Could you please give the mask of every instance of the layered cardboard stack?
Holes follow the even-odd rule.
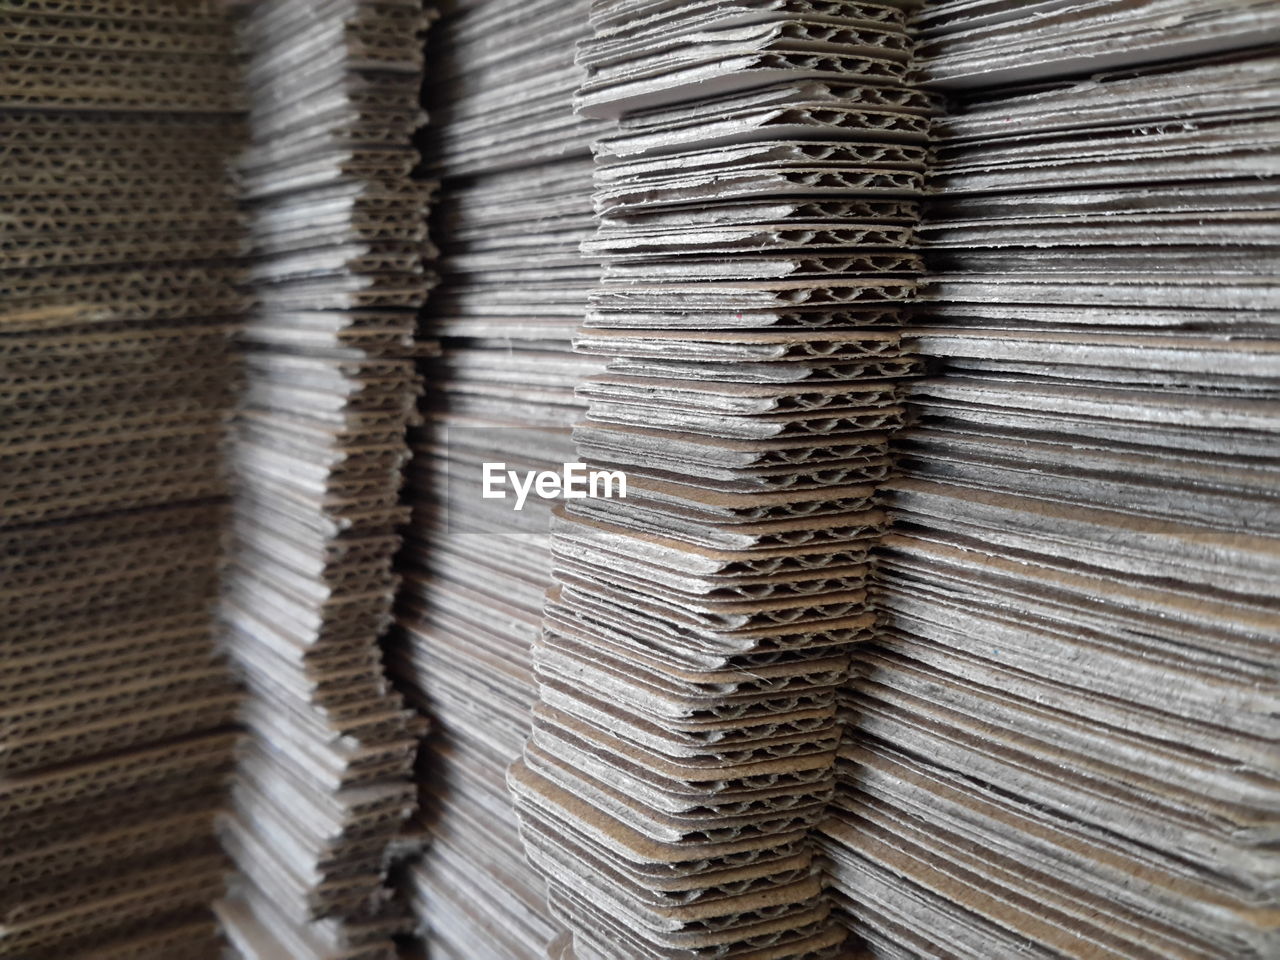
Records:
[[[916,56],[924,78],[933,86],[956,90],[992,89],[1009,84],[1083,76],[1097,71],[1186,59],[1276,42],[1280,37],[1273,0],[1114,0],[1067,2],[1063,0],[1026,0],[1013,4],[1000,0],[930,0],[922,5],[913,23],[921,42]]]
[[[951,34],[968,3],[936,3],[927,14],[926,76],[945,81],[954,101],[938,132],[937,158],[922,236],[930,270],[911,340],[932,366],[908,398],[914,426],[901,435],[901,470],[886,502],[895,520],[877,564],[877,602],[887,615],[885,637],[862,658],[846,704],[851,735],[841,752],[838,815],[825,826],[830,871],[850,920],[874,957],[1054,957],[1204,960],[1274,957],[1280,949],[1275,888],[1280,801],[1276,762],[1280,520],[1277,510],[1277,212],[1280,208],[1280,60],[1272,49],[1247,49],[1136,69],[983,92],[955,88],[1001,82],[1018,49],[1055,64],[1035,35],[1040,24],[989,23]],[[1252,43],[1280,26],[1280,4],[1226,4],[1194,35],[1211,40],[1223,18],[1234,18],[1236,43]],[[1136,61],[1181,53],[1176,16],[1132,50]],[[1093,20],[1076,32],[1047,24],[1060,52],[1127,27]],[[1126,14],[1139,7],[1195,13],[1202,4],[1078,4]]]
[[[107,960],[217,957],[216,928],[208,906],[221,887],[224,868],[212,827],[232,762],[235,689],[214,651],[212,619],[226,487],[221,460],[234,374],[229,340],[245,303],[235,286],[243,233],[227,172],[242,133],[229,23],[211,4],[140,5],[89,1],[4,12],[0,95],[0,451],[0,956],[33,960],[91,957]]]
[[[516,512],[513,500],[481,498],[482,463],[499,463],[512,470],[550,469],[575,458],[569,430],[583,408],[573,386],[602,368],[601,361],[573,355],[570,342],[600,271],[577,250],[593,229],[589,143],[597,124],[573,116],[574,42],[586,34],[586,2],[500,0],[446,10],[429,37],[426,102],[432,118],[422,150],[442,188],[433,231],[441,248],[441,284],[429,300],[421,332],[442,342],[442,357],[427,368],[426,425],[414,438],[408,493],[415,514],[402,558],[405,578],[397,641],[388,664],[433,725],[419,772],[424,825],[431,833],[429,850],[404,876],[432,958],[542,960],[558,928],[548,915],[542,880],[524,859],[504,778],[526,737],[536,693],[528,659],[549,577],[549,508],[535,497]]]
[[[597,233],[584,250],[607,264],[576,346],[588,355],[610,358],[607,371],[581,385],[589,416],[574,432],[579,458],[598,468],[626,472],[627,497],[572,499],[554,529],[555,580],[534,654],[540,696],[531,737],[510,778],[528,854],[548,879],[552,907],[575,935],[558,956],[590,960],[697,957],[812,958],[836,956],[847,933],[831,916],[809,836],[831,796],[839,735],[834,702],[853,648],[873,635],[865,588],[867,554],[883,522],[871,499],[888,469],[887,439],[901,416],[895,380],[913,367],[898,345],[899,306],[912,292],[918,261],[910,248],[933,104],[909,86],[910,44],[899,4],[783,2],[682,5],[647,1],[593,3],[579,107],[616,125],[595,143]]]
[[[419,725],[385,678],[378,639],[391,622],[397,525],[407,516],[397,501],[419,387],[413,359],[414,317],[428,290],[426,220],[430,185],[410,178],[418,158],[411,139],[423,119],[418,105],[425,17],[419,2],[287,1],[250,7],[240,28],[247,55],[252,146],[241,163],[241,179],[252,222],[254,310],[246,327],[245,377],[233,463],[237,472],[230,571],[224,589],[225,639],[248,693],[242,720],[248,728],[223,841],[240,869],[235,891],[218,909],[234,955],[251,960],[394,957],[393,935],[411,924],[384,881],[403,844],[396,840],[415,804],[411,772]]]
[[[250,202],[254,312],[243,326],[242,223],[225,171],[243,133],[225,4],[139,0],[41,0],[0,15],[0,205],[0,850],[0,958],[138,960],[222,956],[210,910],[226,870],[212,833],[232,764],[234,692],[210,626],[222,530],[232,533],[221,631],[248,693],[234,798],[222,835],[240,873],[219,909],[230,957],[251,960],[393,960],[396,936],[416,926],[433,960],[813,960],[832,957],[1261,960],[1278,956],[1280,513],[1277,502],[1280,113],[1279,0],[937,0],[918,11],[919,66],[950,107],[913,85],[912,0],[456,0],[430,47],[428,170],[415,176],[424,17],[418,0],[290,0],[244,5],[252,139],[237,191]],[[531,472],[579,460],[626,475],[626,495],[546,503],[482,498],[484,463]],[[443,178],[441,288],[414,336],[430,275],[426,175]],[[237,365],[245,367],[229,519],[222,444]],[[419,418],[422,338],[443,341]]]

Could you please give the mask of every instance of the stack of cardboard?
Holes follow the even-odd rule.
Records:
[[[935,0],[730,0],[454,0],[430,47],[428,169],[416,172],[425,17],[419,0],[283,0],[242,5],[252,142],[233,192],[225,169],[244,132],[227,4],[192,0],[37,0],[0,16],[0,826],[0,956],[34,960],[389,960],[424,944],[433,960],[816,960],[831,958],[1266,960],[1278,956],[1280,529],[1277,234],[1280,185],[1280,0]],[[527,473],[579,461],[625,476],[625,490],[563,502],[483,497],[485,463]],[[213,921],[227,863],[214,842],[241,699],[213,648],[220,538],[230,532],[219,628],[246,690],[237,779],[222,837],[240,872]],[[225,509],[225,427],[241,367],[234,512]],[[443,179],[439,255],[426,238],[432,175]],[[443,342],[420,407],[423,337]],[[417,331],[432,259],[445,279]],[[243,320],[246,230],[255,310]]]
[[[242,133],[229,25],[212,4],[136,5],[90,1],[40,5],[3,13],[0,88],[0,406],[0,956],[33,960],[91,957],[110,960],[217,956],[216,929],[208,905],[221,887],[224,868],[212,826],[230,768],[235,694],[225,665],[215,658],[212,619],[226,487],[221,462],[234,372],[229,339],[244,305],[235,284],[243,232],[226,171]]]
[[[1268,44],[1280,40],[1280,28],[1275,19],[1275,0],[1110,0],[1025,0],[1016,4],[1001,0],[928,0],[920,9],[914,23],[920,41],[917,54],[923,78],[932,85],[959,90],[990,89],[1011,83],[1085,75],[1104,69],[1121,69]]]
[[[876,567],[887,633],[861,660],[846,703],[851,735],[841,752],[838,814],[825,826],[830,871],[851,922],[875,957],[1265,958],[1280,952],[1275,885],[1280,805],[1277,757],[1280,513],[1276,511],[1279,350],[1275,269],[1280,203],[1280,59],[1272,49],[1246,49],[1129,70],[986,92],[954,88],[1001,82],[1017,48],[1054,65],[1033,34],[1043,23],[975,25],[972,51],[946,30],[972,2],[934,5],[925,75],[945,81],[955,102],[938,129],[937,159],[922,237],[931,273],[911,337],[933,367],[908,398],[915,425],[901,435],[901,470],[886,502],[895,520]],[[1217,23],[1232,20],[1237,43],[1249,44],[1280,27],[1280,4],[1225,4],[1194,35],[1212,40]],[[1095,20],[1041,34],[1065,52],[1124,27]],[[1181,53],[1176,16],[1131,51],[1136,61]],[[1082,4],[1127,17],[1137,7],[1189,14],[1221,4]]]
[[[226,643],[249,693],[242,718],[251,733],[243,746],[224,840],[240,871],[233,895],[218,908],[234,954],[250,960],[394,957],[393,935],[410,923],[384,881],[402,846],[396,839],[415,803],[411,772],[420,729],[384,675],[378,639],[391,622],[401,478],[419,387],[412,354],[415,316],[428,288],[426,221],[430,185],[410,179],[418,158],[411,139],[422,118],[418,105],[425,15],[418,2],[288,1],[250,7],[240,28],[247,55],[252,145],[239,167],[252,222],[254,310],[246,326],[245,377],[233,463],[237,472],[231,560],[223,598]]]
[[[901,419],[895,380],[913,367],[898,345],[899,304],[911,294],[919,261],[910,248],[933,103],[909,86],[910,45],[901,5],[873,3],[742,2],[687,5],[635,0],[593,4],[579,104],[588,114],[617,119],[595,145],[598,232],[585,250],[607,264],[576,346],[586,354],[610,358],[607,371],[582,385],[589,416],[574,432],[579,457],[594,467],[626,472],[627,497],[572,499],[554,529],[555,579],[534,656],[540,696],[530,740],[510,776],[528,854],[548,878],[551,904],[575,936],[559,955],[587,960],[694,957],[813,958],[836,956],[847,933],[831,916],[810,839],[832,793],[839,730],[834,703],[854,646],[873,635],[865,588],[867,554],[883,521],[871,498],[887,471],[887,434]]]
[[[580,75],[573,63],[574,42],[586,34],[586,2],[493,0],[446,11],[429,37],[426,103],[432,119],[422,149],[442,187],[433,230],[441,247],[441,284],[428,303],[421,332],[442,342],[442,356],[426,369],[426,425],[415,437],[408,492],[415,513],[402,559],[405,577],[397,640],[389,665],[434,726],[419,770],[424,826],[431,832],[429,849],[404,877],[433,958],[543,960],[558,929],[548,914],[542,880],[524,860],[504,776],[524,743],[536,694],[528,660],[549,578],[549,508],[534,496],[517,512],[514,500],[481,498],[482,463],[499,463],[512,470],[550,469],[574,458],[569,429],[582,412],[573,386],[603,367],[597,359],[573,355],[570,342],[600,273],[577,249],[593,228],[589,142],[599,124],[574,117],[571,94]]]

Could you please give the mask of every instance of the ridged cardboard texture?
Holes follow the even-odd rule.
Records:
[[[5,68],[0,84],[0,201],[6,212],[0,255],[0,770],[0,954],[17,959],[212,957],[220,950],[209,905],[221,890],[225,868],[213,829],[234,761],[231,729],[239,696],[215,645],[212,623],[227,486],[225,440],[237,374],[232,345],[246,302],[241,286],[245,232],[228,169],[245,135],[230,21],[216,4],[153,7],[152,17],[139,17],[143,4],[86,2],[23,5],[2,15]]]
[[[404,580],[388,666],[433,727],[419,762],[420,822],[430,846],[403,876],[420,935],[432,957],[542,959],[562,927],[548,908],[543,878],[525,860],[504,775],[527,737],[536,693],[530,653],[549,576],[549,509],[539,500],[515,513],[510,502],[482,499],[477,481],[484,463],[505,463],[509,469],[544,470],[575,459],[570,430],[583,411],[574,386],[604,370],[603,358],[573,354],[571,343],[601,268],[578,251],[593,229],[589,144],[600,126],[573,115],[574,44],[586,35],[587,2],[496,0],[479,4],[446,4],[428,40],[424,103],[432,119],[422,138],[426,174],[441,179],[441,202],[432,215],[441,280],[421,318],[421,334],[441,340],[441,357],[424,362],[423,426],[413,434],[406,495],[413,512],[400,562]]]
[[[904,394],[909,426],[894,441],[901,475],[888,485],[883,503],[893,523],[878,549],[871,586],[886,629],[859,658],[841,699],[850,734],[840,751],[835,817],[824,825],[824,853],[840,910],[872,956],[1267,957],[1276,951],[1275,609],[1274,336],[1273,220],[1275,52],[1261,47],[1278,26],[1274,4],[1204,8],[1194,2],[1002,6],[962,2],[932,4],[922,12],[922,75],[956,97],[937,132],[920,237],[927,267],[908,337],[929,369]]]
[[[912,43],[902,9],[873,3],[789,18],[792,5],[637,5],[636,19],[612,19],[615,4],[595,4],[593,37],[580,48],[580,110],[616,121],[595,143],[597,236],[582,249],[605,262],[576,350],[610,358],[607,372],[580,385],[588,415],[572,431],[578,456],[591,465],[623,470],[634,484],[625,499],[569,500],[553,528],[554,577],[533,659],[540,697],[524,756],[509,774],[529,856],[547,878],[553,909],[570,927],[574,957],[835,957],[844,939],[814,868],[811,832],[826,816],[840,731],[834,700],[856,645],[872,637],[864,564],[884,519],[871,500],[888,470],[887,433],[901,423],[894,378],[912,369],[899,345],[897,305],[910,298],[919,268],[912,232],[933,102],[904,85]]]
[[[393,935],[412,929],[407,909],[387,884],[387,874],[417,843],[405,824],[417,804],[411,774],[422,727],[385,676],[379,639],[392,622],[398,525],[408,516],[398,496],[420,387],[415,368],[415,315],[432,281],[426,220],[433,184],[409,178],[418,158],[411,139],[424,118],[416,100],[423,72],[422,42],[428,18],[419,3],[285,2],[246,7],[238,27],[250,98],[249,125],[252,141],[236,168],[251,227],[249,280],[255,304],[245,327],[245,385],[238,397],[237,437],[232,456],[237,482],[221,608],[223,640],[248,695],[240,716],[248,731],[221,837],[239,872],[218,912],[230,947],[244,958],[381,958],[394,956]]]

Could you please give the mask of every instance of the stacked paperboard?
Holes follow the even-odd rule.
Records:
[[[412,356],[415,316],[428,288],[426,218],[430,185],[410,179],[418,158],[411,137],[423,120],[418,105],[425,15],[418,2],[289,1],[252,6],[240,28],[247,61],[252,147],[239,165],[252,223],[254,311],[246,327],[245,377],[233,463],[237,472],[231,560],[223,598],[226,643],[249,694],[242,717],[250,735],[243,747],[223,842],[240,869],[234,892],[218,909],[234,954],[250,960],[393,957],[392,935],[410,925],[403,906],[392,901],[385,875],[406,845],[396,839],[415,804],[411,772],[419,727],[384,675],[378,638],[389,625],[397,580],[391,568],[405,511],[397,501],[419,387]]]
[[[810,839],[832,793],[839,731],[835,700],[854,647],[873,635],[865,588],[867,553],[883,523],[872,497],[888,469],[887,439],[901,417],[896,380],[913,368],[898,341],[899,306],[912,292],[918,261],[911,247],[933,103],[910,87],[910,43],[900,5],[787,2],[680,5],[661,2],[593,3],[578,105],[615,125],[595,142],[597,234],[583,249],[607,264],[576,347],[609,360],[607,371],[581,385],[589,416],[574,432],[580,460],[627,476],[627,497],[571,499],[554,528],[555,579],[534,657],[540,697],[523,759],[509,775],[529,856],[548,879],[551,904],[575,936],[560,955],[585,960],[706,957],[813,958],[838,956],[847,932],[832,918]]]
[[[235,285],[243,232],[226,171],[241,138],[229,24],[210,4],[161,6],[81,2],[31,5],[0,14],[0,201],[4,223],[0,236],[0,850],[0,956],[25,959],[215,957],[219,949],[209,904],[221,888],[224,869],[212,827],[230,769],[235,693],[225,666],[215,657],[212,621],[225,487],[222,452],[233,376],[229,341],[244,305]]]
[[[527,737],[535,690],[528,657],[549,579],[549,507],[534,497],[517,512],[513,501],[481,498],[481,464],[500,463],[513,470],[549,469],[575,458],[569,430],[583,409],[572,388],[604,366],[598,359],[573,355],[570,342],[600,271],[577,250],[592,231],[590,138],[600,125],[573,116],[574,42],[586,34],[586,2],[483,2],[446,10],[429,37],[426,103],[432,119],[422,145],[432,175],[443,178],[433,231],[441,248],[441,284],[429,300],[421,332],[442,342],[442,356],[426,369],[425,427],[415,436],[408,491],[414,513],[402,558],[405,582],[391,668],[433,725],[418,775],[430,848],[404,877],[433,960],[543,960],[558,928],[548,914],[542,880],[525,861],[504,777]]]
[[[914,21],[920,41],[917,61],[928,83],[954,89],[994,88],[1012,83],[1083,75],[1105,69],[1124,69],[1143,64],[1180,60],[1280,41],[1274,0],[1234,0],[1228,4],[1212,0],[1025,0],[1016,4],[1000,0],[927,0]]]
[[[937,160],[922,235],[931,272],[911,340],[931,361],[930,377],[912,385],[899,479],[886,503],[895,520],[876,567],[887,633],[860,661],[846,704],[851,734],[841,751],[838,814],[825,828],[829,869],[850,921],[873,957],[1054,957],[1205,960],[1274,957],[1280,950],[1276,889],[1280,786],[1277,775],[1280,516],[1277,512],[1277,213],[1280,209],[1280,61],[1273,49],[1241,51],[991,93],[956,90],[949,117],[938,124]],[[1023,30],[985,25],[971,51],[943,31],[930,38],[928,71],[951,86],[1001,81],[1017,47],[1053,61]],[[1280,4],[1225,4],[1206,23],[1235,18],[1237,44],[1264,38],[1280,24]],[[1135,60],[1180,52],[1176,16],[1134,49]],[[1199,3],[1082,5],[1195,13]],[[933,25],[978,4],[949,3],[931,8]],[[1056,35],[1058,50],[1077,46],[1071,31]]]

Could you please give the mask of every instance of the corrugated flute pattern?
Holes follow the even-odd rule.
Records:
[[[426,221],[430,185],[410,179],[418,158],[411,139],[423,120],[418,105],[425,17],[419,2],[284,0],[250,7],[240,28],[248,60],[252,146],[239,167],[252,221],[254,311],[246,327],[246,377],[238,423],[232,561],[222,600],[227,646],[249,693],[242,718],[251,733],[243,745],[224,841],[240,870],[233,896],[218,907],[232,950],[246,960],[378,960],[396,955],[391,936],[410,924],[384,882],[415,799],[411,773],[419,726],[384,676],[379,638],[389,625],[397,580],[391,568],[405,511],[398,502],[408,425],[415,419],[419,385],[413,362],[415,317],[428,288]]]
[[[899,306],[912,295],[919,262],[912,245],[933,103],[910,86],[911,45],[901,4],[767,0],[686,4],[630,0],[591,5],[592,38],[580,48],[579,108],[617,123],[594,143],[597,233],[584,249],[607,264],[576,347],[610,362],[580,387],[589,415],[573,432],[580,460],[627,475],[627,497],[571,499],[554,527],[554,581],[533,655],[540,696],[530,740],[510,775],[528,855],[548,879],[552,907],[575,935],[560,955],[581,960],[826,958],[838,955],[847,932],[832,916],[810,836],[832,794],[839,729],[834,702],[854,648],[874,635],[865,586],[867,554],[883,524],[874,493],[889,471],[888,435],[900,422],[897,379],[913,369],[898,340]]]
[[[1280,953],[1276,891],[1280,782],[1277,778],[1280,514],[1277,510],[1280,346],[1277,330],[1280,181],[1280,59],[1273,49],[1223,50],[1264,39],[1280,26],[1280,4],[1071,4],[1055,18],[976,20],[983,3],[933,3],[923,19],[924,79],[944,81],[955,100],[936,127],[937,155],[921,238],[930,273],[910,338],[932,367],[908,397],[914,426],[900,434],[902,473],[885,501],[895,520],[877,563],[878,603],[887,616],[885,638],[864,655],[847,703],[851,736],[840,756],[839,816],[828,824],[830,872],[873,958],[1111,958],[1115,960],[1246,960]],[[1053,70],[1107,50],[1143,63],[1181,54],[1188,34],[1217,55],[1052,82]],[[1036,88],[971,91],[1000,81],[1021,54],[1037,51]],[[1136,24],[1158,7],[1154,32],[1139,34]]]
[[[414,435],[408,494],[414,513],[402,558],[405,581],[389,666],[434,727],[419,768],[423,826],[430,833],[429,849],[404,877],[433,960],[543,960],[559,928],[548,914],[542,880],[524,859],[504,775],[524,743],[536,694],[528,660],[549,578],[549,510],[539,501],[514,512],[512,501],[480,498],[481,463],[502,463],[511,469],[549,469],[574,457],[569,430],[583,410],[573,386],[604,366],[595,358],[574,356],[570,343],[600,273],[577,249],[593,228],[589,144],[599,125],[573,115],[574,43],[586,34],[587,2],[490,0],[446,9],[429,37],[426,101],[432,119],[421,147],[430,172],[443,180],[433,229],[441,246],[441,284],[428,302],[421,331],[442,342],[441,358],[426,365],[425,425]]]
[[[235,693],[226,665],[214,656],[213,616],[226,488],[223,460],[234,373],[230,343],[246,304],[237,288],[244,229],[230,188],[228,164],[243,139],[230,24],[216,5],[51,0],[38,5],[8,4],[0,19],[0,491],[0,956],[25,960],[215,958],[219,950],[210,903],[220,890],[225,867],[213,830],[232,760]]]

